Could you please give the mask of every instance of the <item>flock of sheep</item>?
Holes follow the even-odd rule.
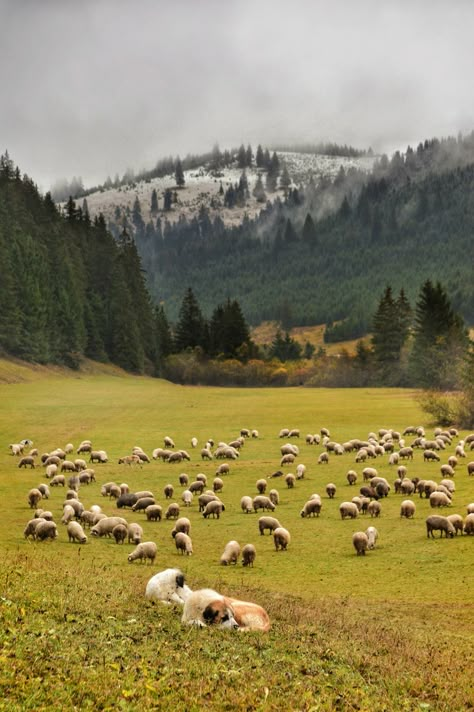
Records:
[[[341,520],[355,520],[366,514],[373,521],[383,519],[383,501],[387,496],[401,495],[400,517],[410,519],[416,515],[415,495],[427,499],[434,513],[425,519],[427,537],[434,537],[434,531],[449,539],[458,534],[474,534],[474,503],[468,504],[466,513],[441,515],[439,511],[451,508],[455,500],[455,475],[461,468],[465,472],[466,451],[474,450],[474,433],[460,440],[457,430],[437,428],[431,438],[427,437],[423,428],[410,426],[401,433],[387,428],[370,433],[365,440],[356,438],[340,443],[333,440],[327,427],[301,438],[299,429],[282,429],[277,437],[284,441],[275,457],[275,470],[255,482],[256,494],[241,494],[240,507],[243,514],[258,513],[258,533],[270,532],[275,551],[286,551],[291,544],[291,533],[277,518],[281,494],[273,485],[281,481],[288,491],[307,479],[307,466],[300,461],[300,442],[304,440],[305,459],[315,465],[310,468],[320,476],[331,459],[336,458],[342,463],[349,458],[354,464],[346,471],[347,492],[359,485],[359,493],[337,505]],[[181,515],[197,512],[205,519],[219,519],[227,511],[221,497],[225,481],[236,485],[230,473],[238,470],[240,458],[250,446],[245,444],[259,437],[259,431],[244,428],[233,441],[215,443],[210,439],[199,451],[196,437],[190,441],[195,458],[203,462],[212,461],[217,465],[212,482],[208,482],[208,476],[200,472],[192,481],[183,471],[176,476],[176,486],[180,487],[180,504],[175,499],[175,485],[169,483],[164,487],[162,505],[152,490],[132,490],[127,484],[108,481],[100,484],[100,497],[115,503],[117,514],[106,515],[98,503],[85,507],[80,497],[103,479],[110,458],[105,450],[93,447],[91,441],[85,440],[75,449],[71,443],[40,454],[30,440],[9,445],[11,455],[18,458],[17,468],[42,469],[45,480],[27,492],[26,502],[34,514],[24,527],[24,537],[38,542],[56,539],[63,526],[70,543],[88,543],[87,529],[92,539],[111,538],[118,544],[131,544],[135,547],[128,556],[128,561],[155,562],[158,549],[155,541],[144,541],[143,522],[171,521],[173,525],[171,532],[178,554],[189,556],[193,554],[190,517]],[[165,436],[162,447],[154,449],[151,458],[138,445],[115,461],[136,480],[143,466],[159,460],[170,465],[193,459],[187,450],[177,448],[172,438]],[[220,558],[220,565],[234,565],[241,561],[244,566],[252,567],[256,559],[256,548],[253,542],[242,546],[234,539],[226,543]],[[323,489],[327,499],[315,492],[301,505],[300,516],[304,519],[318,517],[336,499],[337,487],[329,481]],[[373,524],[364,530],[352,532],[352,546],[359,557],[376,548],[379,532]],[[419,451],[428,469],[439,468],[440,479],[409,477],[410,464]],[[55,516],[46,506],[53,488],[62,488],[64,492],[61,512]],[[385,471],[397,476],[390,481],[379,473],[378,462]],[[467,475],[474,476],[474,461],[467,463]],[[122,515],[128,509],[138,521],[131,521]],[[316,458],[313,454],[315,446],[322,450]],[[358,472],[354,468],[360,464],[364,467]],[[283,473],[290,466],[295,472]]]

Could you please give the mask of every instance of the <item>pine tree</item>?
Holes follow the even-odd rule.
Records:
[[[257,148],[256,157],[256,164],[257,168],[263,168],[264,166],[264,153],[261,145],[259,144]]]
[[[178,157],[176,162],[175,171],[175,177],[176,185],[180,188],[182,188],[185,184],[185,178],[182,164],[180,158]]]
[[[250,333],[239,304],[236,300],[231,301],[229,298],[224,305],[217,306],[213,313],[209,326],[209,348],[211,355],[215,356],[222,354],[228,358],[238,358],[242,346],[250,347]]]
[[[206,341],[206,324],[197,300],[191,288],[188,288],[182,302],[174,334],[175,350],[179,352],[189,348],[194,348],[198,346],[205,350],[207,346]]]
[[[261,175],[258,175],[254,188],[252,192],[253,196],[256,198],[257,202],[263,203],[266,202],[267,198],[263,184]]]
[[[250,143],[247,147],[246,152],[246,167],[251,167],[252,165],[253,155],[251,146]]]
[[[247,165],[247,157],[246,150],[243,144],[242,144],[238,150],[237,155],[237,164],[240,169],[245,169]]]
[[[415,311],[413,334],[413,345],[410,357],[410,369],[416,385],[432,389],[452,388],[457,385],[459,375],[458,371],[466,352],[468,342],[467,333],[461,317],[452,310],[446,291],[439,282],[435,285],[428,279],[421,288]]]
[[[393,297],[391,286],[387,286],[377,308],[372,321],[372,335],[371,339],[375,365],[383,382],[387,385],[394,385],[399,377],[400,356],[403,343],[403,336],[400,332],[400,323],[397,304]]]
[[[172,189],[167,188],[164,193],[163,200],[163,209],[166,211],[172,210],[173,194],[171,190]]]
[[[159,209],[159,206],[157,192],[155,187],[152,192],[151,199],[151,204],[150,209],[152,216],[154,216],[158,213]]]
[[[286,164],[284,164],[280,178],[280,186],[284,189],[285,193],[287,192],[292,182],[289,174],[288,169]]]
[[[316,228],[312,216],[308,213],[307,213],[303,227],[301,236],[303,241],[308,244],[314,246],[318,243]]]

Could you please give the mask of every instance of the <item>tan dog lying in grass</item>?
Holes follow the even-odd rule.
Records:
[[[191,593],[185,602],[183,611],[182,622],[191,625],[196,625],[201,627],[213,625],[229,629],[269,631],[270,622],[267,612],[257,604],[224,596],[211,589],[201,589]]]

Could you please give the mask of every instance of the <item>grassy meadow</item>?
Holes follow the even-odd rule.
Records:
[[[412,390],[236,389],[185,387],[158,380],[120,375],[119,371],[98,374],[43,372],[14,383],[14,373],[9,373],[0,387],[0,547],[3,564],[0,571],[0,710],[88,709],[93,710],[465,710],[474,709],[473,669],[474,611],[473,595],[474,537],[427,540],[424,521],[431,511],[427,500],[414,496],[417,508],[414,520],[400,520],[401,495],[389,493],[378,521],[361,514],[356,521],[339,519],[338,505],[358,493],[364,465],[355,464],[353,453],[331,458],[328,465],[316,465],[322,446],[306,446],[303,436],[329,427],[333,439],[340,442],[386,427],[402,430],[409,425],[427,424]],[[159,553],[153,566],[126,562],[132,547],[90,537],[86,546],[70,544],[61,523],[57,541],[38,543],[24,540],[23,529],[31,514],[26,498],[30,488],[46,481],[42,467],[20,470],[7,445],[30,437],[41,453],[87,438],[110,455],[108,464],[94,466],[97,482],[80,488],[79,496],[84,505],[100,504],[106,514],[118,514],[114,501],[99,496],[104,482],[128,483],[131,490],[151,489],[165,511],[164,485],[174,484],[174,501],[182,503],[178,475],[206,473],[210,489],[218,462],[201,462],[200,449],[207,439],[231,441],[243,428],[258,429],[260,438],[248,440],[226,476],[221,497],[226,508],[220,520],[204,520],[195,501],[180,512],[191,519],[194,556],[178,556],[171,534],[173,521],[146,522],[143,514],[121,509],[120,515],[143,525],[146,540],[156,541]],[[180,566],[191,588],[208,587],[262,604],[269,612],[273,627],[268,634],[183,629],[176,608],[150,605],[144,598],[145,583],[155,571]],[[287,552],[275,552],[272,537],[258,535],[258,514],[242,514],[240,497],[257,494],[255,482],[279,469],[282,427],[301,429],[299,461],[307,466],[306,476],[289,491],[281,478],[267,481],[281,496],[275,515],[293,536]],[[171,464],[154,461],[137,468],[118,465],[117,460],[138,444],[150,455],[167,434],[191,454],[191,462]],[[257,555],[254,568],[218,565],[223,546],[231,539],[256,545]],[[467,503],[474,501],[474,477],[467,477],[467,455],[456,471],[452,511],[465,515]],[[357,558],[351,543],[352,534],[372,524],[380,531],[377,549]],[[424,464],[419,450],[408,464],[408,475],[440,480],[439,463]],[[302,519],[299,512],[315,491],[324,499],[320,518]],[[54,487],[45,506],[60,521],[65,490]],[[369,463],[392,483],[397,474],[386,457]],[[345,478],[349,468],[359,472],[358,484],[351,488]],[[328,481],[337,485],[336,499],[329,501],[324,490]],[[189,442],[194,435],[200,442],[195,451]],[[454,450],[454,446],[442,454],[443,463]]]

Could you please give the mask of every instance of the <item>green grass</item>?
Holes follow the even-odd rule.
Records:
[[[0,571],[0,710],[84,709],[247,710],[457,710],[474,708],[472,685],[474,610],[472,599],[474,537],[427,540],[424,523],[430,504],[416,497],[417,512],[414,521],[399,520],[400,494],[383,499],[381,520],[340,521],[338,505],[358,492],[345,482],[347,469],[363,470],[351,454],[331,458],[328,466],[315,464],[322,447],[306,446],[303,435],[326,426],[339,443],[385,426],[400,429],[425,422],[411,390],[246,389],[192,388],[144,378],[59,373],[0,387],[0,493],[1,497],[0,542],[3,564]],[[175,501],[180,502],[179,473],[205,473],[211,486],[217,462],[203,462],[190,445],[190,437],[230,441],[243,427],[259,429],[260,439],[246,442],[240,457],[224,480],[222,499],[227,507],[220,520],[204,520],[195,503],[182,513],[192,520],[193,557],[178,556],[171,536],[172,522],[147,523],[127,509],[126,519],[142,523],[146,538],[158,543],[158,557],[153,567],[126,562],[130,547],[90,538],[86,546],[70,545],[60,524],[58,541],[39,544],[25,541],[21,533],[31,513],[26,502],[27,491],[45,480],[42,469],[18,470],[16,460],[8,454],[8,444],[30,436],[41,452],[89,437],[96,446],[108,450],[110,463],[95,467],[97,483],[79,490],[84,505],[100,504],[106,513],[117,513],[114,503],[99,496],[101,482],[127,482],[131,489],[152,489],[165,509],[163,487],[169,482],[175,486]],[[207,586],[265,605],[273,621],[270,634],[233,635],[221,631],[182,629],[178,610],[148,605],[142,593],[151,574],[170,566],[181,566],[192,588]],[[270,536],[259,537],[256,514],[244,515],[238,505],[243,494],[256,495],[255,481],[279,468],[281,427],[300,427],[300,458],[307,467],[307,476],[289,491],[281,480],[269,480],[269,486],[278,488],[281,502],[275,514],[292,535],[289,551],[276,553]],[[167,434],[191,454],[192,462],[174,466],[156,461],[137,469],[118,466],[117,459],[139,444],[150,454]],[[256,544],[257,556],[254,569],[219,566],[219,558],[227,540]],[[457,469],[453,512],[465,513],[465,505],[474,500],[474,478],[468,478],[464,460]],[[356,556],[351,543],[352,533],[373,523],[378,527],[380,545],[364,558]],[[321,517],[302,520],[300,510],[313,491],[324,496]],[[418,450],[408,475],[440,479],[438,463],[424,465]],[[47,504],[59,522],[65,492],[56,488]],[[397,476],[384,458],[374,464],[391,483]],[[335,501],[325,497],[325,485],[332,480],[338,486]]]

